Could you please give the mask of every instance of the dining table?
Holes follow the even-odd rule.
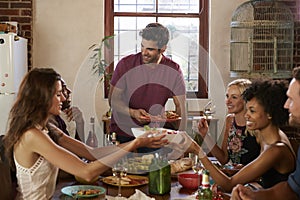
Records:
[[[171,189],[170,193],[162,195],[158,195],[150,194],[148,190],[148,184],[141,185],[132,187],[128,186],[121,186],[121,193],[123,197],[129,197],[136,193],[136,190],[139,190],[148,196],[153,198],[156,200],[189,200],[196,199],[196,195],[197,189],[189,189],[182,187],[178,181],[177,176],[172,176]],[[75,178],[71,177],[67,177],[69,178],[58,179],[54,195],[53,194],[52,200],[70,200],[74,198],[65,194],[63,194],[61,190],[65,187],[70,186],[82,185],[81,183],[77,182]],[[101,186],[106,190],[105,194],[101,195],[91,198],[78,198],[86,200],[88,199],[99,200],[105,200],[107,196],[114,197],[118,196],[118,187],[113,185],[107,184],[102,181],[105,176],[100,176],[98,180],[91,185]],[[224,200],[229,200],[230,198],[229,194],[224,194],[223,197]],[[147,176],[146,174],[141,176]]]

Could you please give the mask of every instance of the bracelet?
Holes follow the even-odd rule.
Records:
[[[255,191],[256,190],[258,189],[253,185],[254,184],[248,183],[244,185],[244,186],[249,188]]]

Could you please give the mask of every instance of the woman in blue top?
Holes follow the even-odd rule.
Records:
[[[226,98],[225,102],[229,113],[226,117],[225,125],[225,129],[223,133],[223,138],[222,145],[220,148],[212,138],[207,134],[208,130],[208,125],[205,119],[199,121],[198,129],[206,144],[210,150],[210,153],[217,158],[220,163],[224,165],[230,161],[234,164],[240,164],[245,165],[249,163],[253,160],[259,155],[260,151],[260,146],[257,141],[256,137],[248,131],[246,131],[246,120],[244,116],[246,111],[245,108],[245,102],[242,97],[242,94],[245,90],[251,83],[251,81],[247,79],[238,79],[229,83],[227,87],[226,94]]]

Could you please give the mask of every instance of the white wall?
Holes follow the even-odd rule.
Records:
[[[232,80],[230,77],[230,33],[231,35],[230,24],[232,15],[238,6],[242,4],[246,0],[233,0],[229,1],[219,0],[210,0],[210,21],[209,19],[210,26],[210,41],[209,45],[210,51],[210,68],[209,91],[210,97],[216,105],[217,109],[216,117],[221,120],[219,120],[219,128],[218,126],[219,133],[223,129],[224,119],[226,113],[225,100],[225,93],[226,85]]]
[[[52,67],[58,71],[66,81],[69,87],[73,89],[73,100],[74,104],[79,106],[84,112],[86,119],[93,115],[97,115],[101,122],[101,116],[108,110],[108,103],[103,97],[103,89],[101,84],[97,84],[97,78],[90,75],[90,67],[87,66],[85,61],[89,53],[88,48],[93,44],[98,43],[103,36],[104,25],[103,9],[105,1],[93,0],[34,0],[33,43],[33,67]],[[231,16],[233,12],[244,0],[211,0],[210,33],[210,69],[209,96],[218,107],[216,115],[220,120],[220,125],[223,125],[223,119],[226,111],[224,101],[225,86],[230,81],[229,72],[229,55],[230,33],[230,26]],[[209,100],[189,100],[189,110],[196,110],[202,107]],[[103,127],[98,127],[99,130]]]

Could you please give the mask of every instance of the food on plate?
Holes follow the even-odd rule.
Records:
[[[161,134],[177,134],[179,131],[172,130],[168,129],[152,128],[145,128],[145,125],[144,128],[145,132],[146,132],[152,136],[157,136]]]
[[[181,159],[174,161],[170,163],[171,169],[171,174],[172,174],[185,171],[192,168],[193,162],[192,164],[192,159],[190,158],[181,158]]]
[[[143,155],[142,158],[142,162],[146,163],[147,164],[151,164],[152,160],[154,157],[154,155],[152,154],[146,154],[148,155]]]
[[[126,186],[136,185],[140,185],[147,184],[148,182],[148,178],[146,177],[130,175],[129,175],[125,177],[121,177],[121,185]],[[108,184],[114,185],[118,185],[119,184],[119,180],[118,177],[112,176],[110,176],[105,178],[104,177],[103,182],[104,182]]]
[[[166,118],[169,119],[175,119],[179,118],[179,115],[174,111],[166,111],[165,114]]]
[[[180,118],[180,116],[174,111],[166,111],[161,115],[151,115],[141,116],[140,118],[144,120],[155,121],[161,121],[172,120],[176,119],[175,120]]]
[[[144,125],[144,131],[150,131],[151,129],[152,128],[148,125]]]
[[[151,130],[147,131],[144,132],[148,134],[146,135],[149,137],[154,137],[162,135],[165,135],[164,139],[166,139],[170,142],[179,143],[181,142],[183,138],[181,134],[179,133],[182,131],[177,131],[168,129],[160,128],[152,128]]]
[[[230,164],[222,165],[215,163],[214,165],[220,169],[220,170],[226,174],[226,175],[231,176],[238,172],[243,166],[242,164]]]
[[[75,193],[73,194],[78,195],[90,195],[99,194],[100,192],[100,190],[96,189],[88,189],[84,190],[79,190]]]
[[[110,177],[106,177],[106,181],[112,184],[118,184],[119,182],[119,178],[115,176],[108,176]],[[131,179],[127,177],[121,177],[121,185],[129,185],[131,181]]]
[[[149,166],[151,163],[154,156],[153,154],[148,154],[146,155],[140,156],[138,157],[128,158],[128,172],[130,173],[134,173],[145,172],[149,170]]]

